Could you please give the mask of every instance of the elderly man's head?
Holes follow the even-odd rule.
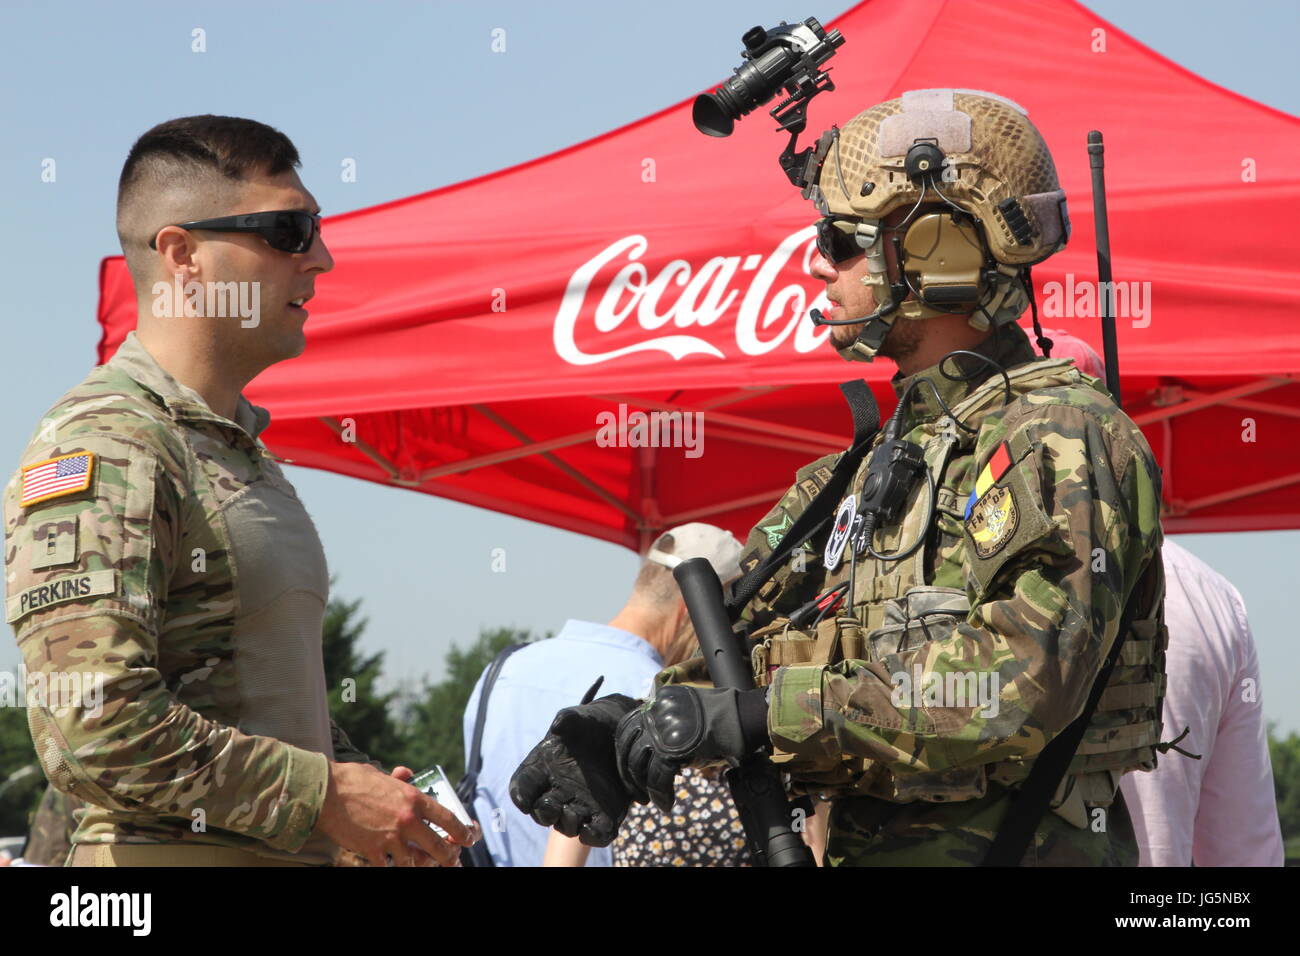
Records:
[[[679,662],[695,653],[698,641],[672,570],[683,561],[701,557],[708,560],[724,585],[730,584],[740,577],[739,559],[743,545],[729,532],[705,523],[688,523],[661,534],[652,545],[638,573],[628,605],[667,625],[663,630],[670,636],[659,649],[666,667]]]

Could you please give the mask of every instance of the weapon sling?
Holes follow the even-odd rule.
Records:
[[[779,543],[766,559],[736,582],[726,610],[733,623],[759,589],[769,580],[795,546],[809,539],[832,517],[843,495],[879,428],[879,410],[871,391],[864,381],[859,379],[843,383],[839,386],[853,414],[854,434],[852,446],[843,453],[833,469],[831,477],[783,536]]]

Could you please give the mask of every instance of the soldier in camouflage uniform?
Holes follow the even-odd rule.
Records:
[[[1143,435],[1100,385],[1066,360],[1038,359],[1016,321],[1031,299],[1027,268],[1064,247],[1069,231],[1064,199],[1047,146],[1022,109],[997,95],[926,89],[882,103],[823,137],[814,157],[821,175],[805,193],[823,213],[813,274],[827,282],[833,345],[848,359],[894,358],[899,408],[858,465],[834,517],[783,562],[742,611],[739,625],[751,640],[757,691],[714,690],[699,659],[663,673],[650,702],[595,700],[582,716],[616,739],[578,776],[572,741],[553,731],[517,772],[516,803],[540,821],[599,842],[618,825],[620,800],[582,781],[612,774],[630,799],[671,804],[671,781],[680,768],[768,752],[797,790],[832,800],[825,861],[833,865],[976,865],[983,861],[1037,755],[1083,711],[1128,607],[1131,626],[1084,738],[1022,857],[1021,865],[1137,865],[1137,846],[1117,785],[1124,771],[1155,767],[1164,660],[1159,471]],[[757,568],[826,485],[842,456],[832,454],[801,469],[789,491],[750,534],[742,567]],[[895,438],[911,444],[918,473],[894,513],[862,512],[871,467],[898,450]]]
[[[29,674],[29,722],[39,759],[51,784],[87,805],[73,839],[72,865],[328,865],[343,847],[378,865],[455,864],[458,850],[423,824],[432,820],[465,843],[471,836],[448,811],[404,782],[411,771],[398,767],[390,777],[368,763],[330,718],[320,649],[329,578],[317,531],[294,490],[260,439],[270,417],[239,392],[263,367],[302,352],[305,309],[315,278],[334,264],[319,235],[317,206],[294,171],[298,154],[284,134],[250,120],[202,115],[163,123],[140,138],[128,158],[119,190],[118,230],[137,291],[139,323],[113,357],[57,402],[41,420],[4,495],[6,610]],[[185,312],[166,302],[172,276],[199,284],[241,282],[257,290],[257,313],[233,316],[196,305]],[[239,222],[194,223],[237,213]]]

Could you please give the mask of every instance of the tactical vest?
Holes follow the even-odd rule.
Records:
[[[978,434],[958,428],[953,418],[976,430],[989,412],[1002,408],[1006,402],[1003,376],[995,374],[946,414],[912,428],[905,438],[923,448],[925,461],[937,489],[935,515],[930,515],[931,491],[924,480],[914,485],[902,516],[894,525],[877,529],[873,539],[875,551],[886,555],[905,549],[938,528],[937,537],[922,544],[909,558],[888,562],[859,555],[853,573],[856,602],[843,601],[840,608],[854,607],[855,615],[830,616],[814,628],[794,628],[784,616],[752,633],[755,683],[764,687],[777,667],[796,664],[830,665],[841,660],[873,661],[949,637],[970,612],[961,560],[968,545],[962,527],[964,507],[974,483],[974,451]],[[1155,768],[1165,681],[1164,667],[1163,566],[1160,559],[1152,560],[1135,586],[1135,614],[1118,660],[1080,746],[1051,804],[1053,811],[1080,828],[1088,825],[1088,807],[1109,807],[1124,771]],[[807,773],[800,767],[796,788],[809,793],[870,796],[897,802],[949,802],[983,797],[989,780],[1012,786],[1024,781],[1033,765],[1032,756],[936,772],[896,773],[865,758],[839,756]],[[1058,386],[1085,386],[1069,360],[1032,361],[1008,373],[1013,399],[1033,390]],[[820,588],[823,592],[849,579],[851,541],[837,570],[826,573]],[[860,465],[849,489],[860,500],[869,458]],[[794,756],[778,750],[772,759],[780,765]]]

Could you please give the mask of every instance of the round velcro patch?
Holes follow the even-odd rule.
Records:
[[[856,495],[850,494],[840,504],[831,533],[824,550],[823,563],[828,572],[833,572],[838,569],[847,542],[853,527],[856,510]]]

